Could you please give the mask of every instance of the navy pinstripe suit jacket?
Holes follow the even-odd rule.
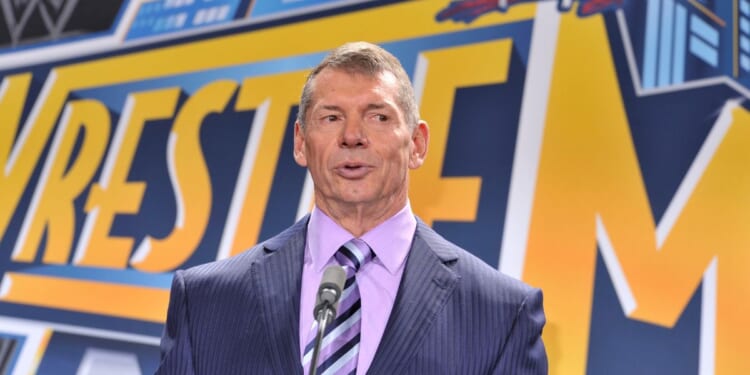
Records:
[[[545,323],[541,292],[500,273],[466,251],[447,241],[419,220],[418,225],[394,307],[368,374],[547,374],[547,360],[540,334]],[[299,302],[307,217],[281,234],[235,257],[176,272],[171,291],[167,321],[161,345],[162,359],[157,374],[191,375],[196,374],[302,374],[299,350]]]

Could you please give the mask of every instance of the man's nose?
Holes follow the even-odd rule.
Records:
[[[340,143],[342,147],[362,147],[367,145],[368,141],[365,130],[364,125],[361,120],[347,120],[344,125],[342,130],[341,141]]]

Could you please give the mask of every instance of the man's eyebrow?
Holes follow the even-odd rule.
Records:
[[[383,103],[371,103],[366,106],[366,110],[376,110],[385,109],[389,107],[387,104]],[[323,110],[343,112],[343,110],[340,106],[331,104],[329,105],[321,105],[318,109]]]
[[[322,105],[320,108],[320,109],[332,111],[337,111],[341,112],[342,111],[341,107],[340,107],[336,105]]]
[[[365,108],[368,110],[379,109],[383,109],[387,107],[387,105],[383,103],[371,103]]]

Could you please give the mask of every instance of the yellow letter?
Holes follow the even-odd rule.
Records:
[[[21,115],[28,92],[29,85],[31,81],[31,74],[25,73],[4,78],[0,87],[0,118],[2,122],[0,138],[0,168],[0,191],[3,197],[0,201],[0,237],[1,239],[13,214],[36,162],[26,164],[23,168],[13,168],[8,165],[12,148],[20,122]],[[38,157],[44,143],[40,143],[32,152]],[[23,169],[25,173],[12,173],[19,169]],[[44,138],[46,140],[50,130]]]
[[[750,289],[749,256],[750,235],[748,231],[750,176],[746,167],[750,162],[750,134],[748,113],[729,104],[724,109],[707,141],[674,197],[657,230],[633,145],[603,21],[600,16],[581,19],[572,14],[563,16],[551,86],[523,278],[545,291],[545,303],[549,324],[545,333],[551,364],[551,373],[584,374],[586,370],[597,245],[601,248],[603,258],[625,314],[632,318],[667,327],[673,327],[703,277],[703,311],[701,333],[701,365],[720,374],[750,373],[750,362],[741,349],[750,331],[744,321],[750,312],[746,297]],[[580,63],[583,55],[588,63]]]
[[[222,237],[218,258],[225,258],[247,249],[258,241],[258,237],[263,220],[285,132],[292,106],[296,104],[299,98],[299,91],[305,80],[306,72],[295,72],[283,74],[245,79],[238,95],[236,109],[239,111],[252,109],[256,110],[244,157]],[[256,155],[264,156],[259,159]]]
[[[131,259],[131,265],[139,270],[152,272],[169,271],[180,265],[193,254],[204,234],[211,210],[212,192],[210,177],[202,153],[200,134],[202,122],[209,114],[222,112],[237,88],[237,83],[230,81],[217,81],[202,87],[185,103],[176,118],[169,139],[168,158],[170,175],[176,196],[177,214],[173,231],[165,238],[159,240],[147,235]]]
[[[442,169],[446,151],[451,116],[456,89],[460,87],[502,83],[506,81],[510,60],[511,40],[480,43],[423,53],[419,58],[419,65],[415,76],[417,96],[422,95],[421,110],[430,127],[430,142],[428,155],[422,168],[412,171],[412,182],[410,200],[415,212],[427,223],[431,225],[434,220],[457,220],[470,221],[475,219],[478,205],[481,182],[480,177],[442,177]],[[471,66],[466,69],[456,69],[455,66]]]
[[[169,118],[173,116],[180,90],[175,87],[128,95],[100,177],[99,183],[93,184],[86,205],[87,216],[76,251],[74,263],[78,265],[119,268],[124,268],[131,253],[134,240],[130,238],[109,236],[109,232],[116,214],[134,214],[138,212],[146,186],[145,182],[129,182],[127,178],[144,125],[146,121]]]
[[[42,260],[46,263],[66,263],[72,247],[75,227],[75,216],[73,202],[88,185],[98,166],[104,152],[109,134],[110,121],[108,109],[99,102],[91,100],[80,100],[68,104],[64,111],[24,222],[13,252],[13,260],[30,262],[34,260],[42,235],[47,230],[46,252]],[[81,130],[85,130],[85,137],[75,162],[70,161],[77,138]]]

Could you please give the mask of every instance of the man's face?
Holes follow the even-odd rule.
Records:
[[[421,166],[426,152],[428,135],[427,124],[420,122],[413,132],[405,121],[405,117],[397,101],[398,87],[396,78],[392,73],[384,72],[373,77],[327,68],[318,74],[314,81],[312,101],[306,116],[306,124],[304,129],[295,123],[295,141],[294,156],[298,164],[308,167],[314,181],[317,205],[325,209],[337,205],[363,204],[367,207],[377,208],[394,213],[405,204],[408,191],[408,170]]]

